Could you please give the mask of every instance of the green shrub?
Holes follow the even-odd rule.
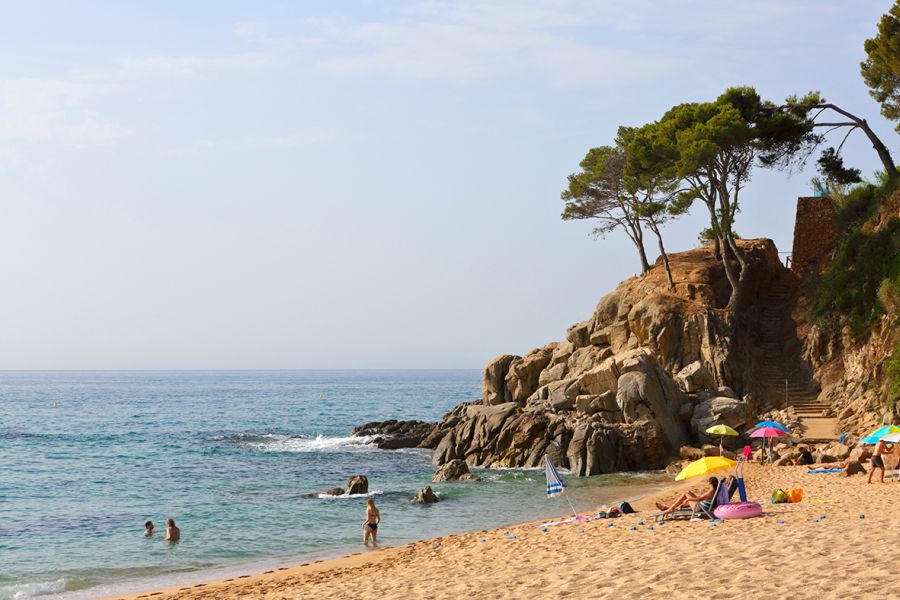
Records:
[[[865,232],[859,226],[851,228],[841,237],[835,261],[823,274],[813,307],[813,317],[819,318],[836,313],[848,317],[848,323],[854,335],[862,333],[885,311],[879,291],[887,280],[886,288],[892,288],[894,281],[900,281],[900,220],[895,217],[878,232]]]

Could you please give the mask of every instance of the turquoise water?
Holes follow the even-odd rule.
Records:
[[[365,498],[311,499],[305,494],[345,484],[348,475],[365,474],[384,518],[378,537],[383,546],[455,531],[485,528],[566,513],[566,504],[545,498],[543,473],[534,471],[484,471],[484,483],[434,485],[444,502],[426,507],[408,503],[418,488],[429,483],[433,469],[429,452],[417,450],[382,451],[348,434],[354,425],[389,418],[437,420],[453,405],[480,396],[480,371],[235,371],[229,372],[0,372],[0,600],[46,595],[69,598],[96,597],[148,589],[359,551]],[[660,474],[611,475],[570,482],[579,510],[642,492],[666,479]],[[183,531],[178,545],[163,542],[164,520],[171,515]],[[144,521],[155,522],[158,534],[149,540],[142,537]]]

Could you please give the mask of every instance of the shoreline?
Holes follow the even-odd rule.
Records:
[[[548,594],[635,599],[651,597],[685,598],[715,592],[735,595],[753,588],[756,597],[822,598],[851,595],[855,598],[882,598],[881,576],[900,576],[900,563],[894,557],[897,500],[900,489],[895,482],[866,484],[866,476],[811,475],[805,467],[777,467],[749,464],[745,474],[749,497],[763,505],[762,517],[713,523],[673,520],[661,525],[650,520],[655,500],[670,499],[686,487],[698,487],[702,479],[675,483],[631,503],[638,513],[617,518],[539,528],[547,519],[498,528],[435,537],[379,550],[187,586],[109,597],[118,600],[200,600],[250,598],[266,599],[329,596],[361,599],[427,597],[452,598],[480,594],[484,597],[517,598]],[[799,504],[769,504],[768,499],[773,488],[790,489],[804,487],[805,499]],[[872,557],[880,557],[874,575]]]
[[[567,518],[572,515],[568,513],[555,514],[537,520],[511,523],[480,530],[476,529],[458,531],[435,537],[414,539],[394,545],[386,545],[375,548],[361,548],[359,552],[344,553],[340,550],[321,554],[322,558],[310,557],[309,561],[285,566],[276,566],[288,561],[266,560],[194,572],[198,578],[186,577],[194,580],[140,591],[101,596],[101,600],[130,600],[166,597],[181,597],[186,593],[194,591],[206,593],[214,590],[227,589],[230,584],[241,583],[251,585],[283,577],[305,576],[331,570],[341,571],[364,566],[375,566],[411,547],[433,545],[435,541],[451,540],[478,534],[498,534],[505,531],[536,529],[545,523]],[[656,509],[653,505],[654,501],[679,493],[686,488],[697,487],[688,482],[673,482],[654,484],[660,488],[637,496],[623,497],[618,502],[628,502],[641,513]],[[224,571],[216,578],[204,579],[201,573]],[[629,474],[644,473],[638,470]],[[238,575],[248,571],[252,573]]]

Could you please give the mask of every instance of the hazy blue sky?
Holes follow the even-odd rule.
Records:
[[[600,297],[638,268],[634,253],[624,235],[593,242],[588,223],[561,222],[559,192],[589,147],[609,143],[618,125],[652,121],[677,102],[713,99],[729,85],[751,84],[772,99],[812,89],[868,118],[895,153],[898,139],[858,76],[862,45],[891,1],[669,2],[600,2],[2,2],[0,46],[0,368],[475,368],[501,352],[520,353],[563,336],[566,326],[587,317]],[[789,251],[796,196],[808,193],[811,174],[756,173],[736,229],[746,237],[768,236]],[[665,230],[671,250],[691,248],[705,220],[700,211]],[[878,161],[860,134],[847,145],[848,161],[871,174]]]

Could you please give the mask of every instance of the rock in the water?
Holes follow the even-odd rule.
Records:
[[[366,476],[360,475],[350,476],[348,480],[346,494],[368,494],[368,480]]]
[[[334,487],[336,488],[331,488],[321,493],[325,495],[336,496],[340,496],[345,494],[345,489],[338,487]]]
[[[432,490],[431,486],[427,486],[420,489],[412,500],[412,503],[422,504],[435,503],[439,501],[438,497]]]
[[[408,421],[392,420],[377,422],[371,422],[353,429],[350,435],[360,437],[373,437],[373,443],[381,449],[389,449],[412,448],[418,447],[435,428],[435,424],[416,420]]]
[[[460,481],[477,481],[479,478],[470,472],[468,466],[464,460],[454,459],[441,466],[435,473],[432,478],[432,482],[439,482],[459,480]]]

